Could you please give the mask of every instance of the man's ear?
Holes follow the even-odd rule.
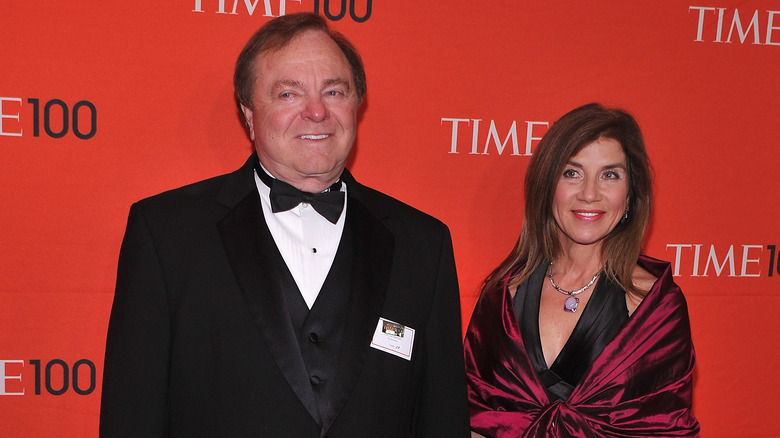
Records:
[[[255,140],[255,136],[253,124],[253,110],[242,104],[240,104],[241,110],[244,116],[245,122],[248,128],[250,138],[253,142]]]

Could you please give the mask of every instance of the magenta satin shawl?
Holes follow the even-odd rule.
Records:
[[[472,430],[488,437],[624,437],[697,436],[699,424],[691,412],[694,357],[686,302],[680,289],[673,281],[669,263],[641,255],[638,265],[659,278],[626,324],[593,363],[567,401],[551,403],[526,352],[505,280],[502,290],[485,291],[473,312],[465,340],[465,354]]]

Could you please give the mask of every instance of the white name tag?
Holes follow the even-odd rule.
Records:
[[[415,333],[414,329],[392,321],[380,317],[370,346],[375,349],[389,353],[411,361],[411,357]]]

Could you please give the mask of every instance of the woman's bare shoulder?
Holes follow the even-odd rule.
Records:
[[[626,293],[626,302],[630,316],[634,312],[641,302],[643,296],[647,294],[657,280],[658,278],[640,266],[635,266],[632,276],[632,283],[639,293],[640,295],[633,293]]]
[[[632,278],[632,282],[637,289],[644,295],[650,290],[658,278],[643,268],[637,265],[633,271]]]

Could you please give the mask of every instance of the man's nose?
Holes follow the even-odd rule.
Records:
[[[327,107],[320,96],[315,96],[308,98],[302,112],[302,117],[316,122],[321,122],[329,117],[329,112]]]

